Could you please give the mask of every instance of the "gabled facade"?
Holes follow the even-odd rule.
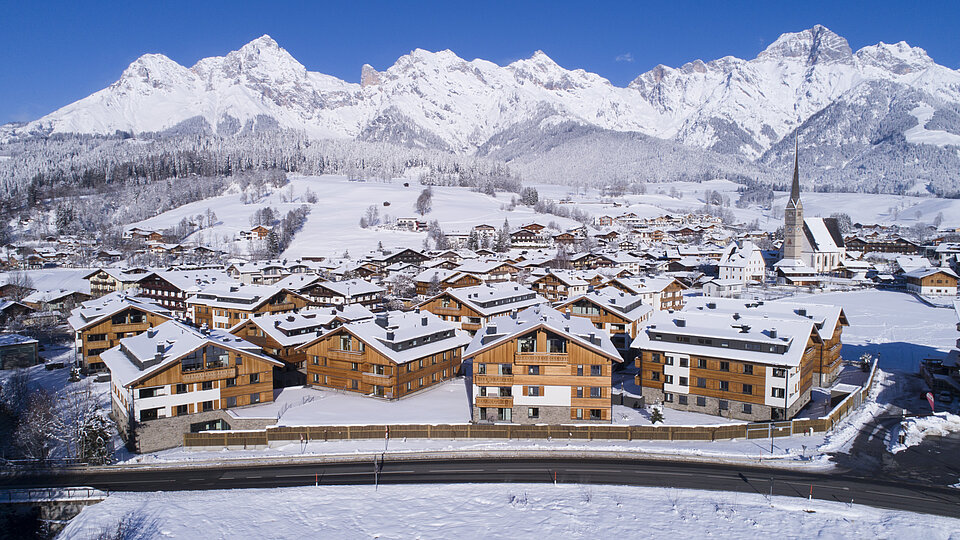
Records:
[[[532,289],[513,283],[497,283],[465,288],[449,289],[420,303],[417,307],[435,314],[443,320],[451,322],[472,335],[484,325],[489,318],[508,313],[515,310],[521,310],[534,305],[546,303],[546,299],[535,293]]]
[[[304,308],[311,304],[310,300],[299,294],[274,286],[253,285],[225,286],[216,285],[205,288],[186,300],[188,317],[199,327],[205,326],[212,329],[229,329],[241,321],[261,314],[274,313],[285,313]]]
[[[300,347],[306,357],[307,384],[353,392],[380,398],[398,399],[455,377],[460,369],[462,348],[469,342],[469,338],[454,326],[427,312],[418,311],[406,312],[393,311],[380,314],[374,320],[344,324]]]
[[[940,296],[955,297],[957,294],[958,275],[948,268],[921,268],[902,274],[906,284],[907,290],[923,296]]]
[[[331,306],[353,304],[360,304],[366,306],[375,306],[382,302],[385,288],[362,279],[351,279],[340,281],[319,281],[303,289],[303,293],[315,304],[321,306]]]
[[[546,306],[535,306],[515,314],[491,319],[473,339],[464,354],[471,367],[473,391],[472,414],[473,422],[501,422],[526,424],[609,423],[612,419],[612,368],[622,359],[605,333],[596,330],[588,320],[563,314]]]
[[[629,277],[625,278],[616,278],[610,281],[608,285],[628,293],[640,296],[644,303],[650,305],[656,310],[677,310],[682,309],[684,302],[683,292],[687,287],[673,278],[652,278]]]
[[[102,371],[105,367],[100,357],[103,352],[119,344],[122,339],[138,335],[149,328],[158,326],[172,319],[174,315],[171,311],[144,298],[132,297],[120,291],[84,303],[72,310],[68,322],[74,331],[78,362],[80,367],[88,371]]]
[[[549,270],[547,273],[532,280],[531,284],[531,288],[546,299],[552,302],[563,301],[571,297],[581,295],[586,293],[589,286],[589,282],[571,273],[560,271]]]
[[[589,320],[597,330],[605,332],[625,360],[632,359],[633,355],[630,345],[637,334],[639,326],[650,317],[654,310],[652,306],[644,303],[641,296],[624,292],[613,287],[607,287],[575,296],[556,306],[557,311],[568,312],[573,316]]]

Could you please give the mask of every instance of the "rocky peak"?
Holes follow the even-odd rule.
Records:
[[[934,61],[930,58],[924,49],[917,47],[913,47],[902,41],[895,44],[888,44],[881,42],[876,45],[862,48],[856,54],[856,59],[865,65],[881,68],[898,75],[902,75],[919,71],[934,65]]]
[[[369,64],[364,64],[361,69],[361,87],[374,86],[380,84],[380,73]]]
[[[757,60],[773,60],[794,59],[802,61],[809,66],[822,63],[837,63],[852,62],[853,58],[852,52],[847,41],[843,38],[821,25],[815,25],[814,27],[800,32],[792,33],[785,33],[758,55]]]

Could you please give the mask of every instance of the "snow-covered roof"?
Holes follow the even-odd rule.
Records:
[[[631,346],[643,350],[659,351],[782,366],[796,367],[800,364],[809,338],[817,329],[811,320],[790,320],[726,314],[687,312],[670,313],[661,311],[654,313],[634,340]],[[736,343],[748,343],[751,349],[735,346]],[[672,336],[681,336],[685,338],[684,342],[675,341]],[[691,338],[701,338],[710,344],[701,344]]]
[[[644,294],[664,291],[667,287],[677,280],[667,277],[626,277],[624,278],[616,278],[615,281],[635,294]]]
[[[334,281],[327,281],[316,283],[320,287],[326,289],[332,292],[337,296],[352,297],[363,295],[381,293],[385,291],[383,287],[374,284],[362,279],[350,279],[352,280]]]
[[[110,371],[112,378],[123,386],[128,386],[147,378],[177,362],[187,354],[204,346],[211,345],[234,351],[243,351],[275,366],[283,366],[282,362],[270,358],[263,355],[260,348],[223,330],[211,330],[207,334],[177,321],[169,321],[136,336],[121,339],[118,346],[101,353],[100,357]]]
[[[36,339],[21,335],[17,334],[9,334],[5,333],[0,335],[0,347],[14,345],[32,343],[37,343]]]
[[[198,270],[177,270],[157,271],[141,274],[137,281],[141,281],[154,275],[166,281],[181,291],[197,291],[209,285],[239,285],[240,283],[232,278],[224,271],[205,269]]]
[[[821,252],[840,252],[843,246],[842,238],[837,230],[835,220],[829,223],[825,218],[819,217],[804,218],[804,231],[816,251]]]
[[[574,297],[562,303],[557,309],[561,311],[566,307],[581,301],[585,300],[610,311],[628,320],[635,321],[643,319],[653,311],[653,307],[643,303],[640,295],[631,294],[612,287],[604,287]]]
[[[931,267],[927,268],[918,268],[903,274],[903,277],[910,279],[919,279],[939,273],[943,273],[954,278],[958,278],[957,274],[947,267]]]
[[[464,273],[481,274],[485,274],[494,270],[500,266],[509,263],[499,260],[468,260],[470,261],[465,261],[456,268],[456,270]]]
[[[551,269],[546,272],[539,280],[552,275],[562,283],[568,287],[588,286],[589,282],[583,279],[572,272],[560,270],[553,270]]]
[[[514,310],[518,310],[539,304],[547,303],[546,299],[536,294],[533,290],[522,285],[510,282],[485,284],[471,287],[465,287],[445,290],[443,294],[447,294],[469,307],[481,315],[486,317]]]
[[[47,303],[56,301],[76,293],[77,291],[66,289],[55,289],[57,290],[43,291],[36,291],[30,294],[23,299],[22,302],[27,303]]]
[[[316,283],[327,280],[316,274],[308,273],[295,273],[289,275],[278,281],[273,285],[293,291],[299,291]]]
[[[297,294],[276,285],[227,285],[215,284],[202,289],[186,300],[186,304],[200,304],[206,306],[229,309],[250,309],[255,308],[267,301],[272,297],[282,291],[286,291],[292,294]]]
[[[417,310],[412,312],[391,311],[378,314],[375,320],[344,324],[327,335],[337,332],[346,332],[353,335],[385,357],[397,364],[404,364],[421,358],[466,345],[470,340],[469,335],[431,313]],[[300,348],[309,347],[307,343]],[[316,342],[318,338],[309,343]]]
[[[605,332],[597,330],[589,319],[566,315],[548,306],[542,305],[528,308],[515,314],[495,318],[488,321],[485,327],[480,329],[464,352],[464,358],[468,358],[495,347],[517,336],[539,328],[543,328],[567,338],[588,349],[613,361],[622,362],[621,356]]]
[[[157,304],[152,300],[135,296],[126,291],[117,291],[95,299],[84,302],[72,310],[68,318],[68,322],[74,331],[80,331],[101,322],[107,318],[128,308],[134,308],[171,319],[173,315],[170,310]]]
[[[765,301],[702,297],[691,297],[686,300],[682,312],[734,314],[772,319],[793,320],[811,320],[816,323],[818,331],[826,338],[830,338],[839,325],[849,325],[842,307],[837,305],[813,303],[785,300]]]
[[[239,322],[228,331],[233,334],[240,328],[248,324],[252,324],[258,327],[269,337],[284,347],[298,346],[313,340],[325,329],[329,329],[334,320],[343,323],[356,322],[374,319],[374,314],[369,309],[358,304],[349,304],[335,307],[313,308],[294,313],[272,314],[266,314]]]

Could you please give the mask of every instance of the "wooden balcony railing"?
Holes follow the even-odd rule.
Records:
[[[569,356],[565,353],[542,353],[536,352],[534,353],[516,353],[515,359],[515,363],[521,365],[541,365],[545,364],[558,365],[565,365],[569,363]]]

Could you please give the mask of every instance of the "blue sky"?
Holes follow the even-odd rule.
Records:
[[[109,85],[140,54],[159,52],[188,67],[206,56],[222,55],[265,33],[269,34],[311,71],[319,71],[358,83],[363,62],[384,70],[402,55],[417,47],[431,50],[450,49],[466,59],[483,58],[502,65],[542,50],[567,69],[580,68],[595,72],[621,86],[659,63],[676,66],[697,58],[708,60],[729,54],[750,59],[781,34],[823,24],[847,39],[853,49],[877,43],[904,41],[923,48],[940,64],[960,69],[960,1],[915,2],[880,0],[870,2],[770,1],[675,2],[535,1],[432,2],[402,1],[305,2],[135,1],[129,2],[0,0],[0,122],[32,120]]]

